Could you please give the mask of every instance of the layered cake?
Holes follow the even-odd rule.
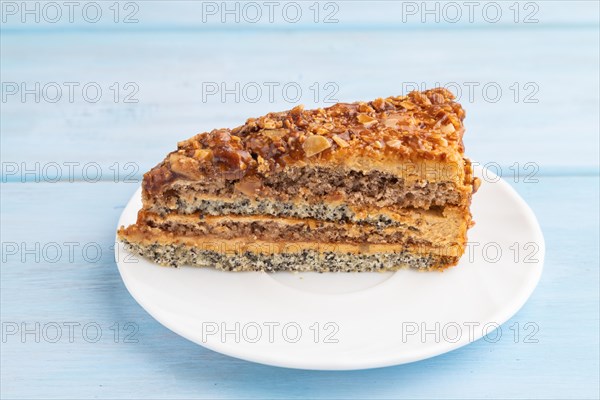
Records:
[[[381,271],[409,267],[421,269],[443,269],[457,264],[466,246],[467,230],[472,224],[469,206],[479,183],[473,176],[470,161],[464,157],[463,134],[464,111],[449,91],[440,88],[396,97],[380,98],[370,102],[340,103],[327,108],[305,110],[300,106],[284,112],[270,113],[259,118],[248,119],[245,124],[233,129],[216,129],[181,142],[162,162],[144,175],[142,190],[143,206],[134,225],[119,228],[118,237],[129,250],[162,265],[175,266],[187,265],[212,267],[230,271]]]

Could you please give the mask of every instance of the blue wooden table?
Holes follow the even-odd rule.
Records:
[[[2,1],[1,50],[1,243],[1,398],[508,398],[599,398],[599,391],[599,11],[598,2],[418,2],[287,2],[263,3],[160,1],[46,3]],[[353,372],[301,371],[258,365],[214,353],[175,335],[150,317],[129,295],[119,277],[112,249],[117,219],[144,172],[158,162],[180,140],[215,127],[240,125],[246,117],[289,108],[299,103],[311,106],[385,96],[443,84],[458,94],[468,114],[466,144],[469,156],[503,175],[529,203],[539,218],[547,244],[546,265],[539,285],[526,306],[502,327],[502,337],[498,341],[481,340],[454,352],[409,365]]]

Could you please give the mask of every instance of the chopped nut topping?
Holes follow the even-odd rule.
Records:
[[[372,105],[377,111],[381,111],[385,110],[386,106],[386,103],[384,99],[380,98],[377,98],[379,99],[375,99],[372,103]]]
[[[363,102],[359,102],[358,105],[358,111],[361,113],[371,113],[375,111],[369,104]]]
[[[164,162],[148,173],[144,180],[157,190],[174,179],[175,174],[191,177],[217,175],[226,179],[239,179],[256,174],[267,175],[287,165],[297,166],[307,162],[310,157],[319,154],[323,157],[336,159],[338,150],[344,149],[343,157],[385,158],[391,161],[416,158],[457,162],[463,158],[464,148],[462,141],[465,112],[449,90],[439,88],[420,92],[412,92],[407,95],[356,103],[339,103],[329,107],[311,110],[298,106],[289,111],[271,113],[258,118],[249,118],[244,125],[231,129],[217,129],[178,143],[178,150]]]
[[[401,141],[397,139],[394,139],[387,142],[386,141],[386,145],[392,148],[398,149],[398,148],[402,147],[402,141]]]
[[[170,166],[172,171],[189,179],[198,179],[202,177],[200,170],[200,165],[198,161],[192,158],[187,157],[182,155],[178,153],[173,153],[169,156],[169,160]]]
[[[261,117],[258,121],[258,126],[264,129],[276,129],[277,127],[276,121],[272,119],[265,117]]]
[[[264,158],[259,155],[257,158],[258,167],[257,168],[258,172],[263,173],[261,174],[266,174],[269,172],[270,168],[269,164],[264,160]]]
[[[442,126],[441,131],[444,134],[450,134],[455,132],[455,128],[453,124],[451,123],[444,126]]]
[[[311,157],[331,147],[331,144],[328,139],[323,136],[318,135],[309,136],[305,141],[302,146],[304,150],[307,157]]]
[[[335,135],[331,138],[336,142],[336,144],[342,148],[349,147],[350,145],[343,139],[337,135]]]
[[[473,193],[477,192],[477,191],[481,185],[481,180],[479,178],[475,177],[473,180]]]
[[[384,121],[384,126],[386,127],[393,128],[397,127],[397,125],[399,121],[399,119],[393,118],[389,118]]]
[[[421,92],[414,91],[409,94],[409,98],[410,96],[414,102],[425,106],[429,106],[433,104],[432,103],[428,96]]]
[[[212,158],[212,151],[209,149],[197,149],[194,153],[194,158],[199,161],[203,161],[208,160]]]
[[[417,106],[414,104],[408,101],[404,101],[399,104],[405,109],[408,110],[412,110],[416,108]]]
[[[442,95],[438,93],[434,93],[431,97],[431,100],[433,104],[443,104],[444,100],[445,100],[443,96]]]
[[[356,117],[360,123],[364,125],[364,127],[369,128],[378,123],[377,119],[370,116],[366,114],[360,114]]]
[[[282,129],[265,129],[263,132],[264,135],[274,141],[276,141],[281,139],[286,135],[287,131],[288,130]]]

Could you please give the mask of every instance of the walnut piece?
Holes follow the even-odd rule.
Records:
[[[287,132],[287,130],[283,129],[266,129],[262,131],[263,135],[269,138],[274,141],[278,141],[279,140],[285,136]]]
[[[180,175],[192,180],[196,179],[200,179],[202,175],[200,171],[200,163],[195,159],[176,153],[174,153],[169,156],[169,161],[172,171]]]

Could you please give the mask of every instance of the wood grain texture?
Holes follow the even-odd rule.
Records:
[[[598,2],[538,2],[540,23],[524,26],[504,19],[498,23],[422,23],[414,18],[403,24],[401,2],[339,2],[339,23],[324,26],[305,19],[297,23],[222,24],[215,19],[202,23],[200,3],[139,1],[139,23],[125,26],[105,19],[94,25],[79,20],[72,24],[22,23],[13,18],[0,25],[0,72],[3,85],[0,120],[2,265],[0,271],[0,295],[2,330],[0,366],[1,398],[463,398],[599,398],[599,184],[598,167],[599,109]],[[461,100],[467,111],[467,153],[482,163],[495,162],[537,214],[546,239],[546,263],[540,284],[524,308],[502,327],[503,335],[496,344],[481,340],[457,351],[413,364],[373,370],[345,372],[298,371],[253,364],[214,353],[177,336],[150,317],[129,295],[118,275],[112,247],[117,219],[143,174],[179,141],[203,130],[240,124],[248,117],[304,103],[307,107],[327,105],[325,83],[337,85],[336,100],[351,101],[398,94],[415,83],[433,87],[437,83],[476,84],[498,84],[504,92],[497,102],[487,101],[478,89],[471,101],[465,91]],[[104,92],[97,104],[84,100],[79,92],[74,101],[41,102],[7,93],[6,83],[46,84],[52,82],[98,83]],[[202,95],[203,82],[228,85],[273,82],[281,86],[292,81],[303,90],[298,101],[286,100],[278,91],[272,102],[264,92],[257,102]],[[40,172],[24,174],[22,167],[42,169],[53,162],[62,165],[62,182],[50,184]],[[137,103],[125,103],[123,90],[115,103],[110,85],[131,82],[138,86]],[[36,322],[47,329],[37,341],[34,333],[8,335],[9,328],[33,328]],[[101,174],[98,184],[84,181],[95,171],[81,172],[85,163],[99,163]],[[538,326],[537,343],[524,343],[526,322]],[[524,102],[526,83],[537,84],[536,103]],[[126,339],[128,322],[137,328],[135,344]],[[62,336],[51,344],[53,322],[62,326]],[[64,323],[76,323],[72,343]],[[521,89],[518,102],[510,88],[516,81]],[[79,162],[71,177],[64,162]],[[93,344],[94,326],[101,327],[102,337]],[[509,167],[519,162],[518,183]],[[536,184],[522,181],[535,170]],[[320,92],[317,100],[310,88],[316,82]],[[519,323],[519,340],[514,340],[514,323]],[[86,324],[92,327],[84,338],[81,328]],[[301,3],[305,13],[313,2]]]
[[[288,109],[301,102],[308,107],[327,105],[325,95],[332,93],[325,85],[333,83],[333,99],[342,101],[369,100],[380,96],[395,95],[418,86],[446,85],[458,92],[467,111],[466,143],[472,158],[484,162],[496,162],[506,167],[516,163],[536,162],[541,168],[554,166],[598,170],[598,107],[599,64],[597,53],[600,43],[595,29],[584,26],[571,29],[544,29],[540,27],[524,30],[481,29],[474,33],[468,30],[372,31],[341,30],[330,32],[303,30],[280,33],[253,31],[240,33],[236,31],[147,31],[122,35],[88,32],[53,34],[51,41],[40,41],[36,35],[6,34],[2,36],[2,82],[25,82],[28,88],[55,82],[63,87],[63,98],[55,103],[44,101],[37,103],[31,94],[22,101],[19,94],[8,96],[3,106],[1,156],[7,162],[97,162],[104,166],[119,162],[138,162],[140,173],[156,164],[178,141],[217,127],[240,125],[247,118],[275,110]],[[209,84],[224,85],[229,89],[257,84],[263,92],[256,102],[254,91],[238,98],[229,94],[223,103],[221,95],[207,95],[203,87]],[[97,103],[85,101],[80,90],[88,83],[97,83],[103,91]],[[137,84],[136,103],[124,103],[127,83]],[[282,89],[288,82],[300,88],[301,94],[296,102],[293,88],[285,98]],[[71,104],[64,82],[76,82],[79,86]],[[121,97],[115,102],[111,87],[116,82],[121,88]],[[271,102],[265,82],[278,85]],[[315,101],[313,86],[319,87],[319,101]]]

